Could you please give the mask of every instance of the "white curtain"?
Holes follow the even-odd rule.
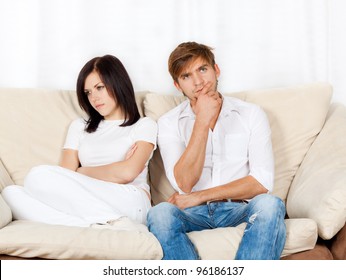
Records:
[[[290,86],[319,81],[329,81],[334,87],[334,100],[346,104],[346,82],[344,78],[346,61],[345,49],[346,45],[346,21],[344,17],[346,1],[340,0],[10,0],[0,0],[0,87],[29,87],[74,89],[77,76],[80,69],[92,57],[107,54],[114,54],[123,62],[131,77],[136,90],[148,90],[165,93],[175,92],[172,82],[167,70],[167,59],[174,47],[184,41],[197,41],[214,47],[217,61],[221,69],[220,88],[221,92],[227,92],[271,87]]]

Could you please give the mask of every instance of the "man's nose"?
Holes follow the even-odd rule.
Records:
[[[199,76],[201,75],[195,74],[193,78],[194,84],[195,86],[199,86],[199,85],[203,84],[203,80],[202,77]]]

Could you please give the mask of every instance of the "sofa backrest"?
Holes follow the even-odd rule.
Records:
[[[0,89],[0,158],[8,173],[15,184],[22,185],[25,176],[31,167],[42,164],[58,164],[62,144],[63,144],[69,122],[79,116],[81,112],[72,91],[67,91],[32,89]]]
[[[63,146],[68,127],[72,120],[85,115],[79,106],[75,91],[63,90],[29,89],[1,88],[0,94],[0,187],[11,183],[22,185],[25,177],[29,170],[34,166],[44,164],[50,164],[54,165],[59,164],[62,146]],[[142,103],[146,92],[139,92],[136,96],[140,113],[143,115],[143,110]]]
[[[84,114],[77,103],[75,91],[32,89],[0,89],[0,187],[13,183],[22,185],[27,172],[34,166],[42,164],[59,164],[61,149],[64,142],[68,126],[72,120]],[[329,84],[319,83],[294,87],[249,91],[227,94],[260,105],[267,113],[272,130],[272,137],[276,172],[274,193],[283,199],[286,199],[288,189],[299,166],[312,143],[323,126],[329,106],[332,93],[332,89]],[[172,95],[143,92],[138,92],[135,97],[141,114],[151,117],[156,120],[160,116],[184,100],[182,95]],[[150,182],[152,189],[153,200],[155,204],[166,199],[173,191],[163,171],[158,149],[149,165]]]

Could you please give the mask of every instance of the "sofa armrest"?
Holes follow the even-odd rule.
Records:
[[[0,229],[4,227],[12,221],[12,213],[9,207],[4,200],[0,193]]]
[[[7,171],[0,158],[0,193],[4,187],[10,185],[14,184],[14,183]]]
[[[334,259],[339,260],[346,260],[346,223],[344,226],[337,234],[333,239],[329,247]]]
[[[12,213],[9,207],[4,200],[1,195],[2,189],[8,185],[14,184],[13,183],[13,182],[2,162],[0,158],[0,229],[7,225],[8,224],[12,221]]]
[[[287,213],[290,218],[311,218],[317,222],[319,236],[326,240],[330,239],[345,225],[346,217],[346,147],[345,143],[346,135],[346,106],[339,104],[333,104],[330,108],[323,128],[308,152],[297,172],[289,191],[287,199]]]

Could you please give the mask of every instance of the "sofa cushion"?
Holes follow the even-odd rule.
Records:
[[[7,225],[8,224],[12,221],[12,215],[11,211],[9,207],[4,200],[0,193],[0,229]]]
[[[0,89],[0,119],[5,121],[0,121],[0,156],[3,163],[15,184],[22,185],[25,176],[30,169],[34,166],[44,164],[58,164],[60,156],[61,148],[63,144],[69,123],[82,114],[73,91],[59,91],[35,89]]]
[[[4,254],[28,258],[36,257],[50,259],[154,259],[162,259],[162,250],[158,241],[153,234],[148,232],[126,231],[119,231],[108,229],[99,229],[79,227],[73,227],[56,225],[52,225],[20,220],[16,220],[0,230],[0,254]]]
[[[346,149],[345,141],[346,137],[346,106],[334,104],[329,112],[325,126],[311,147],[296,175],[289,192],[287,202],[287,212],[290,218],[310,218],[317,222],[320,237],[324,239],[330,239],[345,225],[346,217]]]
[[[237,250],[243,234],[246,224],[244,223],[236,227],[221,228],[210,230],[206,230],[198,232],[192,232],[188,234],[190,238],[196,247],[201,258],[202,259],[234,259]],[[286,219],[285,221],[287,233],[286,241],[282,255],[283,256],[314,248],[317,240],[317,227],[315,222],[310,219]]]
[[[314,84],[292,87],[248,91],[229,94],[224,95],[237,97],[246,101],[257,104],[263,108],[268,117],[272,131],[272,139],[275,162],[275,181],[273,194],[285,200],[289,188],[297,170],[308,150],[323,126],[327,112],[329,107],[332,94],[332,89],[329,84],[319,83]],[[144,114],[156,120],[162,115],[177,105],[185,99],[182,95],[167,95],[150,93],[146,96],[144,102]],[[165,194],[171,193],[172,189],[164,174],[162,163],[159,156],[153,157],[150,170],[153,193],[160,196],[152,198],[155,203],[162,201],[166,198]],[[158,149],[155,153],[159,153]]]
[[[73,227],[50,225],[26,221],[15,221],[0,230],[0,254],[4,254],[26,258],[69,259],[161,259],[163,254],[159,243],[155,237],[150,233],[146,233],[126,231],[116,231],[108,229],[101,230],[90,228]],[[192,232],[188,234],[192,241],[195,245],[202,259],[233,259],[244,231],[245,223],[235,228],[221,228],[196,232]],[[314,221],[307,219],[301,219],[293,220],[286,220],[287,234],[286,244],[282,255],[289,254],[313,248],[316,242],[317,236],[317,229]]]
[[[11,185],[14,184],[14,183],[11,178],[2,162],[0,158],[0,194],[1,192],[5,186]]]
[[[55,165],[59,163],[61,151],[64,142],[68,127],[72,120],[85,115],[79,107],[75,91],[61,90],[29,89],[10,89],[0,88],[0,158],[13,182],[5,184],[14,184],[22,185],[27,172],[33,167],[41,164]],[[139,109],[141,115],[143,115],[143,108],[142,104],[146,92],[136,92],[136,99]]]

